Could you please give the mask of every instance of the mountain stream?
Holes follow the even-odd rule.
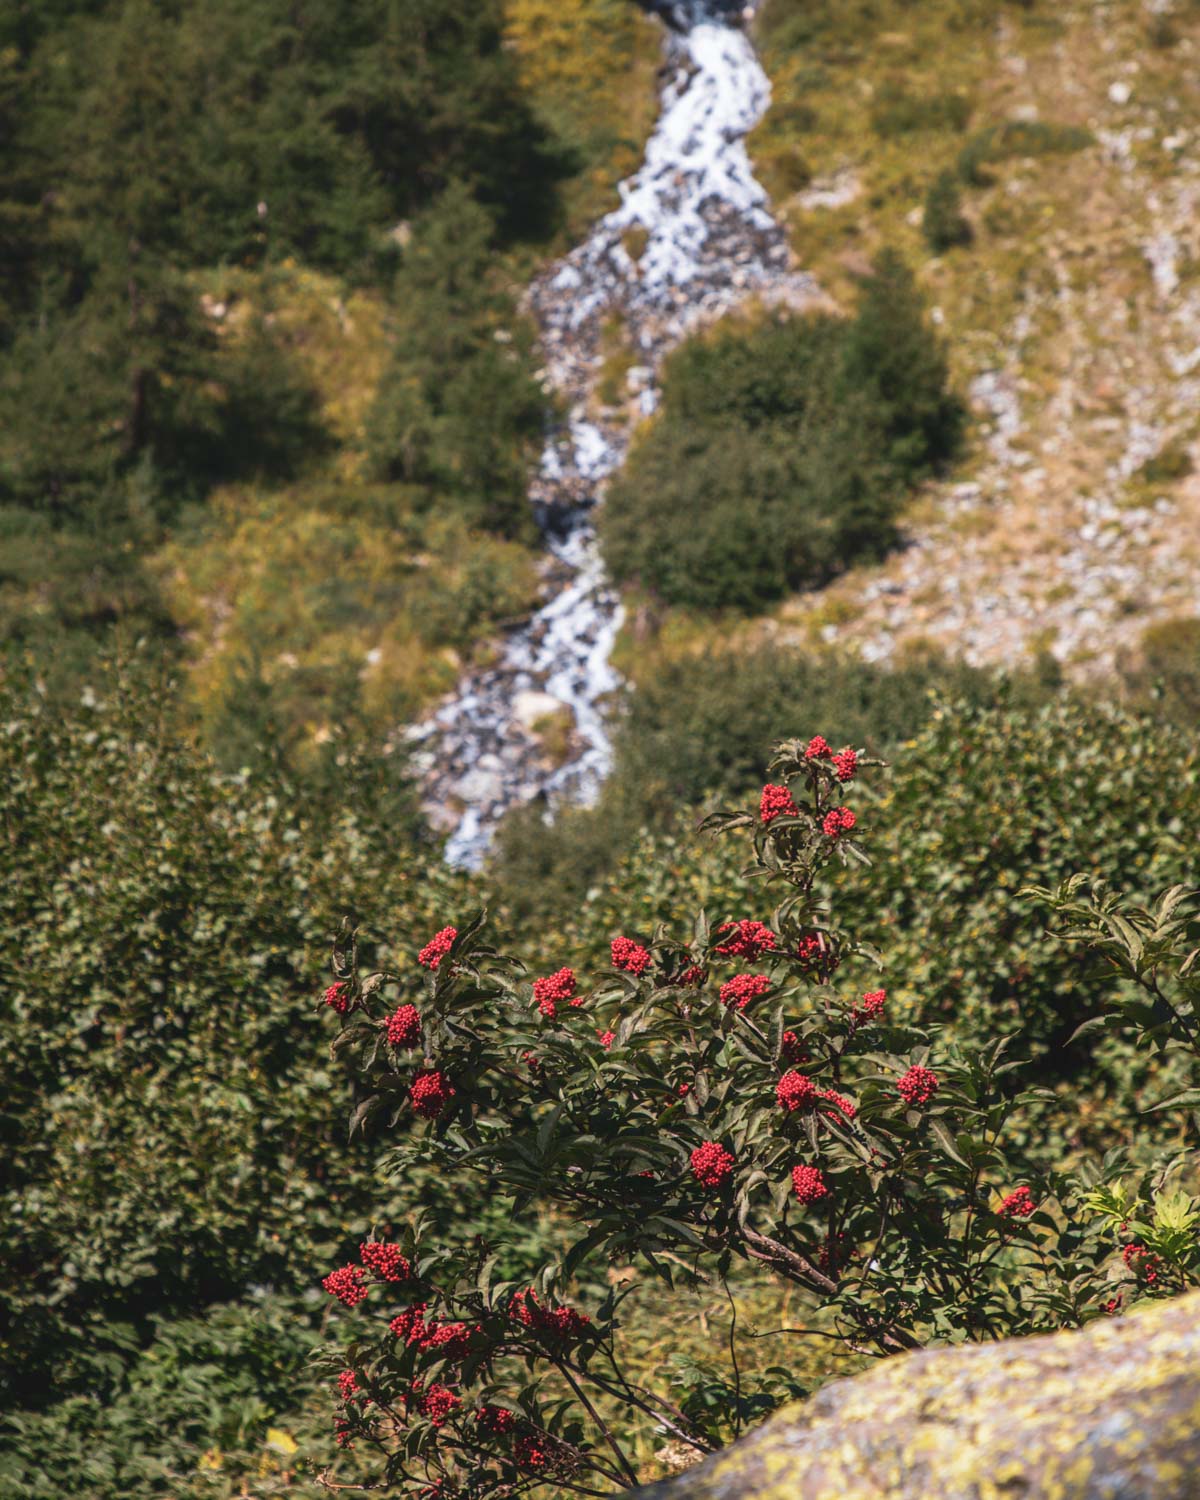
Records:
[[[770,86],[743,26],[753,10],[733,11],[719,0],[661,0],[656,8],[666,23],[666,60],[659,118],[639,170],[619,186],[621,205],[597,223],[584,243],[540,275],[528,291],[527,306],[539,329],[547,380],[568,415],[548,436],[529,496],[548,547],[547,603],[505,638],[495,662],[466,676],[453,696],[407,734],[431,819],[449,832],[446,859],[472,868],[481,864],[503,813],[533,799],[593,801],[612,761],[606,706],[621,682],[609,659],[623,618],[620,600],[604,574],[592,522],[593,511],[627,453],[630,412],[600,409],[595,392],[603,359],[601,329],[617,316],[638,359],[627,378],[634,415],[649,416],[659,401],[658,375],[664,357],[689,334],[751,296],[800,307],[816,293],[811,279],[791,268],[784,232],[770,213],[766,192],[754,177],[743,139],[769,106]],[[565,758],[554,764],[541,737],[547,722],[564,726]]]

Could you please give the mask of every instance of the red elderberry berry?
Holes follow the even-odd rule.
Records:
[[[791,1174],[794,1193],[801,1204],[810,1205],[830,1196],[830,1190],[819,1168],[805,1165],[796,1165]]]
[[[850,747],[846,747],[833,756],[833,763],[836,776],[839,783],[847,783],[853,780],[857,772],[858,757],[856,751]]]
[[[391,1319],[389,1325],[390,1330],[396,1338],[411,1346],[419,1346],[427,1334],[427,1326],[425,1319],[426,1304],[419,1303],[401,1312]]]
[[[760,819],[763,824],[770,824],[776,817],[783,816],[794,817],[798,815],[798,809],[790,791],[786,786],[777,784],[768,784],[763,787],[760,800]]]
[[[507,1408],[485,1404],[479,1407],[475,1414],[476,1421],[483,1430],[494,1435],[504,1435],[511,1432],[515,1426],[515,1414]]]
[[[798,940],[795,955],[799,967],[807,974],[832,975],[840,965],[840,958],[830,938],[826,935],[815,932],[811,932],[802,935]]]
[[[440,1428],[462,1404],[461,1398],[448,1387],[434,1383],[424,1395],[421,1401],[421,1410],[435,1428]]]
[[[703,1186],[709,1188],[718,1188],[732,1173],[735,1163],[735,1157],[717,1142],[706,1142],[693,1150],[690,1157],[691,1169],[694,1177]]]
[[[882,1015],[886,1004],[887,994],[886,990],[882,989],[865,993],[862,997],[861,1005],[853,1010],[851,1019],[855,1024],[877,1021]]]
[[[855,1120],[857,1113],[857,1107],[848,1097],[830,1088],[821,1091],[819,1096],[822,1101],[832,1104],[843,1117],[848,1120]],[[833,1118],[831,1111],[825,1111],[828,1117]]]
[[[803,1039],[795,1032],[789,1029],[784,1031],[781,1040],[781,1050],[783,1058],[790,1063],[808,1063],[812,1061],[811,1053],[804,1043]]]
[[[602,1047],[606,1050],[611,1049],[616,1035],[612,1030],[597,1030],[597,1036]]]
[[[418,1343],[422,1352],[433,1353],[450,1360],[462,1359],[468,1351],[472,1335],[478,1329],[461,1322],[427,1323],[424,1335]]]
[[[532,1472],[540,1472],[549,1467],[550,1461],[547,1450],[535,1436],[530,1434],[519,1434],[515,1439],[513,1451],[515,1461],[519,1467]]]
[[[776,1087],[776,1097],[780,1108],[790,1113],[814,1104],[817,1096],[817,1090],[811,1079],[794,1071],[788,1071],[779,1080]]]
[[[448,926],[439,931],[418,953],[418,963],[436,971],[442,959],[449,951],[458,935],[457,928]]]
[[[919,1107],[928,1103],[938,1089],[939,1081],[936,1075],[928,1068],[921,1065],[911,1065],[897,1082],[897,1088],[908,1107]]]
[[[350,1401],[359,1390],[358,1384],[355,1373],[351,1370],[344,1370],[336,1377],[342,1401]]]
[[[511,1313],[522,1325],[535,1331],[563,1341],[578,1339],[590,1324],[590,1317],[564,1305],[553,1308],[544,1307],[538,1300],[535,1291],[531,1288],[514,1294],[510,1306]]]
[[[387,1040],[395,1048],[411,1049],[417,1046],[421,1037],[421,1026],[419,1013],[415,1005],[408,1003],[400,1006],[389,1019],[387,1026]]]
[[[717,930],[719,934],[729,933],[733,935],[715,948],[716,952],[725,956],[738,957],[753,961],[763,952],[775,951],[777,946],[776,934],[762,922],[751,919],[742,919],[741,921],[723,923]]]
[[[340,1015],[344,1015],[348,1009],[350,1001],[350,994],[348,984],[339,981],[331,985],[325,990],[323,998],[326,1005],[331,1007]]]
[[[411,1266],[409,1261],[401,1252],[397,1245],[384,1241],[367,1241],[360,1244],[360,1259],[363,1265],[374,1271],[381,1279],[391,1282],[403,1282],[411,1279]]]
[[[565,967],[548,976],[535,980],[533,986],[533,996],[542,1015],[551,1020],[555,1019],[558,1003],[569,1002],[573,1006],[582,1005],[582,999],[575,998],[577,984],[575,972],[570,968]]]
[[[1162,1265],[1162,1260],[1156,1253],[1148,1251],[1145,1246],[1138,1242],[1134,1242],[1122,1248],[1122,1258],[1126,1266],[1137,1278],[1148,1286],[1152,1286],[1157,1283]]]
[[[698,965],[691,965],[684,970],[679,981],[681,985],[691,987],[701,987],[706,983],[708,976],[708,970]]]
[[[365,1272],[361,1266],[350,1264],[337,1269],[327,1275],[322,1281],[322,1285],[325,1290],[348,1307],[353,1308],[367,1297],[369,1289],[364,1283]]]
[[[1026,1219],[1035,1212],[1037,1206],[1028,1186],[1021,1186],[1004,1196],[998,1212],[1003,1217],[1014,1219]]]
[[[805,759],[811,761],[817,759],[824,759],[829,758],[831,751],[829,744],[823,736],[817,734],[811,738],[805,752]]]
[[[440,1115],[456,1092],[440,1070],[429,1070],[417,1074],[409,1090],[409,1098],[415,1112],[423,1118],[433,1119]]]
[[[745,1009],[751,1000],[759,998],[770,989],[770,979],[764,974],[740,974],[734,976],[720,987],[719,995],[721,1002],[740,1011]]]
[[[1107,1315],[1112,1316],[1117,1314],[1121,1309],[1123,1302],[1123,1294],[1120,1294],[1101,1303],[1101,1309]]]
[[[825,816],[822,823],[822,827],[826,836],[834,840],[851,831],[856,825],[856,816],[851,809],[843,806],[832,809]]]
[[[611,942],[611,959],[613,967],[629,972],[637,976],[643,975],[651,962],[651,954],[646,948],[626,936],[619,936]]]

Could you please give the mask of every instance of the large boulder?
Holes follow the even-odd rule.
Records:
[[[789,1406],[744,1439],[680,1476],[635,1491],[640,1500],[1190,1500],[1200,1500],[1200,1292],[1172,1301],[1150,1304],[1129,1316],[1093,1323],[1085,1330],[1000,1343],[925,1350],[890,1359],[862,1375],[834,1382],[807,1401]]]

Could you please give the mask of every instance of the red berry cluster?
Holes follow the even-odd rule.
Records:
[[[643,975],[651,962],[651,954],[646,948],[626,936],[619,936],[611,942],[611,959],[613,967],[629,972],[637,976]]]
[[[1017,1219],[1027,1218],[1033,1214],[1037,1206],[1033,1199],[1029,1186],[1021,1186],[1003,1197],[999,1212],[1002,1217]]]
[[[802,1038],[795,1032],[789,1029],[784,1031],[781,1040],[781,1049],[783,1058],[790,1063],[807,1063],[812,1061],[810,1050],[805,1046]]]
[[[462,1404],[461,1398],[449,1388],[440,1384],[433,1384],[421,1399],[420,1409],[435,1428],[440,1428]]]
[[[325,1290],[348,1307],[353,1308],[367,1297],[369,1289],[364,1283],[364,1271],[361,1266],[351,1264],[340,1268],[328,1274],[322,1281],[322,1285]]]
[[[739,1010],[744,1010],[751,1000],[759,998],[770,989],[770,978],[762,974],[740,974],[734,976],[720,987],[719,995],[722,1002]]]
[[[1123,1303],[1123,1294],[1120,1294],[1101,1303],[1101,1309],[1106,1315],[1113,1316],[1119,1312]]]
[[[794,1071],[785,1072],[776,1085],[776,1096],[779,1107],[789,1113],[815,1104],[818,1094],[817,1088],[811,1079]]]
[[[928,1103],[939,1087],[939,1081],[933,1071],[921,1065],[912,1065],[900,1078],[897,1083],[898,1090],[907,1105],[911,1107],[919,1107]]]
[[[826,836],[835,840],[852,830],[856,825],[856,816],[851,809],[841,806],[830,810],[825,816],[822,822],[822,827]]]
[[[817,1168],[805,1165],[796,1165],[792,1171],[792,1182],[795,1195],[801,1204],[808,1205],[815,1203],[829,1196],[830,1190],[821,1171]]]
[[[832,1089],[826,1089],[821,1091],[819,1098],[823,1101],[832,1104],[846,1120],[855,1120],[857,1113],[857,1107],[847,1096],[843,1095]],[[829,1118],[834,1117],[830,1111],[825,1111]]]
[[[1157,1284],[1163,1263],[1160,1256],[1148,1250],[1140,1242],[1134,1242],[1122,1247],[1122,1258],[1127,1269],[1148,1287]]]
[[[408,1003],[400,1006],[389,1019],[387,1026],[387,1040],[393,1047],[411,1049],[419,1043],[421,1036],[421,1026],[419,1014],[415,1005]]]
[[[719,934],[730,933],[734,934],[724,942],[716,946],[715,951],[721,955],[744,958],[753,962],[762,952],[775,951],[777,946],[776,934],[762,922],[751,919],[743,919],[737,922],[725,922],[717,930]]]
[[[590,1323],[590,1318],[565,1305],[552,1308],[543,1306],[538,1300],[532,1288],[514,1294],[509,1309],[519,1323],[532,1330],[564,1341],[580,1338]]]
[[[514,1413],[509,1408],[485,1404],[478,1408],[475,1414],[475,1420],[482,1429],[491,1434],[500,1436],[508,1434],[514,1429],[516,1420]]]
[[[882,989],[865,993],[862,997],[861,1005],[854,1008],[851,1014],[851,1022],[854,1026],[879,1020],[885,1008],[887,997],[887,990]]]
[[[703,1186],[709,1188],[718,1188],[732,1172],[736,1158],[717,1142],[707,1142],[694,1149],[690,1156],[691,1169],[694,1177]]]
[[[817,972],[832,975],[840,965],[840,959],[829,938],[814,931],[802,935],[798,940],[794,957],[803,971],[807,973]]]
[[[340,1015],[345,1014],[350,1004],[350,996],[348,984],[339,981],[331,985],[325,990],[323,998],[326,1005],[332,1008]]]
[[[831,749],[825,738],[819,734],[812,737],[805,751],[805,759],[809,761],[820,759],[828,759],[831,754]]]
[[[857,772],[858,757],[856,751],[850,747],[846,747],[833,756],[833,763],[836,776],[839,783],[847,783],[853,780]]]
[[[550,1457],[542,1441],[532,1434],[525,1433],[517,1436],[514,1443],[514,1459],[519,1467],[532,1472],[540,1472],[550,1466]]]
[[[418,1073],[410,1086],[409,1097],[414,1111],[423,1118],[433,1119],[439,1116],[457,1091],[450,1085],[441,1071],[435,1069]]]
[[[542,1015],[550,1020],[555,1020],[558,1003],[569,1002],[572,1007],[582,1006],[582,998],[576,996],[577,982],[575,972],[570,967],[562,967],[552,975],[535,980],[533,986],[533,996]]]
[[[426,1304],[420,1303],[402,1311],[390,1320],[389,1327],[395,1337],[410,1346],[419,1346],[427,1331],[425,1319]]]
[[[418,953],[418,963],[436,971],[442,959],[449,951],[458,935],[457,928],[448,926],[439,931]]]
[[[359,1388],[355,1373],[351,1370],[344,1370],[337,1376],[337,1382],[342,1400],[349,1401],[359,1392]]]
[[[783,816],[794,817],[798,815],[798,809],[790,791],[785,785],[768,784],[763,787],[760,800],[760,819],[763,824],[770,824],[776,817]]]
[[[597,1030],[597,1036],[602,1047],[606,1050],[611,1049],[616,1035],[612,1030]]]
[[[400,1251],[397,1245],[384,1241],[366,1241],[360,1245],[360,1259],[363,1265],[375,1271],[378,1276],[389,1282],[403,1282],[411,1279],[411,1266],[409,1261]]]
[[[707,970],[701,966],[691,965],[685,969],[680,978],[679,983],[684,986],[693,987],[701,987],[706,983],[708,976]]]

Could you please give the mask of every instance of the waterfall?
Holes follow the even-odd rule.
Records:
[[[811,278],[791,270],[785,236],[752,169],[744,139],[769,106],[770,86],[749,39],[721,0],[661,0],[668,68],[659,117],[640,169],[619,186],[621,205],[598,222],[584,242],[538,277],[528,292],[527,307],[538,325],[549,383],[569,411],[564,423],[549,434],[529,495],[554,562],[555,592],[528,622],[508,635],[495,664],[467,675],[454,696],[408,733],[431,817],[445,826],[453,818],[445,855],[452,863],[478,867],[505,812],[537,796],[585,803],[594,799],[612,761],[605,706],[621,683],[609,660],[622,620],[621,601],[603,573],[591,514],[628,450],[628,423],[595,416],[593,394],[602,360],[601,327],[617,314],[640,361],[633,371],[641,414],[652,414],[658,402],[657,376],[663,359],[688,333],[754,294],[800,306],[816,292]],[[571,715],[572,726],[565,763],[551,767],[531,723],[551,712]],[[635,257],[633,231],[644,244]]]

